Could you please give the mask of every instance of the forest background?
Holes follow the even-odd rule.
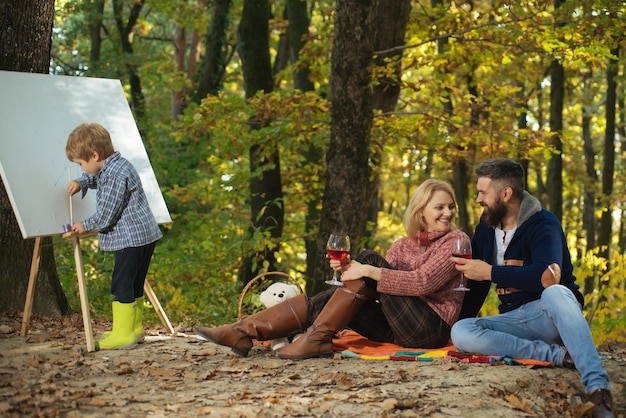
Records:
[[[157,246],[148,278],[172,322],[217,324],[235,319],[241,289],[254,277],[266,271],[286,271],[311,295],[325,288],[324,280],[331,274],[324,254],[328,233],[345,230],[352,238],[354,254],[366,247],[383,253],[403,233],[402,216],[411,193],[427,177],[441,178],[453,184],[459,201],[459,226],[471,236],[481,211],[475,203],[473,167],[490,157],[511,157],[525,164],[529,190],[561,219],[570,244],[578,281],[586,297],[585,313],[597,342],[625,339],[626,268],[623,255],[626,247],[626,213],[624,199],[626,118],[624,71],[625,3],[611,0],[569,1],[445,1],[373,0],[369,1],[169,0],[35,0],[25,3],[2,0],[1,69],[38,72],[15,57],[28,54],[29,45],[8,45],[9,28],[43,26],[51,75],[121,79],[174,223],[163,226],[164,237]],[[3,185],[0,189],[0,282],[7,291],[0,295],[0,310],[22,310],[33,245],[20,237]],[[34,311],[50,315],[67,314],[79,306],[71,247],[53,237],[46,240]],[[114,255],[98,251],[96,239],[82,240],[91,309],[101,316],[110,315],[109,285]],[[495,313],[497,303],[492,294],[481,313]],[[159,322],[154,312],[145,320]],[[254,294],[249,303],[259,306]]]

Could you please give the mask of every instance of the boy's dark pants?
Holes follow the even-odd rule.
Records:
[[[114,296],[114,300],[123,303],[132,303],[138,298],[143,296],[143,289],[145,280],[156,244],[156,242],[139,247],[130,247],[115,252],[115,260],[110,291]]]

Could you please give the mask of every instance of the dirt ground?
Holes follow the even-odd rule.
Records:
[[[33,316],[28,337],[20,337],[21,314],[2,314],[0,318],[0,417],[193,417],[204,416],[229,417],[481,417],[580,417],[590,414],[591,404],[587,403],[577,372],[561,368],[528,368],[524,366],[469,364],[443,358],[432,362],[372,361],[336,356],[330,359],[314,359],[296,362],[274,358],[265,346],[256,345],[247,358],[236,357],[229,349],[198,340],[190,328],[178,324],[176,336],[167,335],[158,327],[148,330],[146,342],[131,350],[87,352],[80,315],[58,320]],[[616,344],[601,351],[612,382],[616,416],[625,418],[626,344]],[[94,323],[95,336],[108,328],[107,323]]]

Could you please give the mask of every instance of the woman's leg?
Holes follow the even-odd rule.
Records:
[[[386,342],[393,342],[393,333],[382,310],[381,305],[378,300],[379,295],[376,290],[377,282],[368,278],[364,278],[368,299],[364,301],[363,306],[348,324],[348,328],[373,341]],[[371,265],[382,268],[392,268],[384,257],[372,250],[364,250],[357,256],[355,260],[363,264]],[[324,298],[326,303],[328,299],[334,293],[335,289],[331,289],[320,294],[320,303]],[[316,318],[322,310],[320,309],[309,317]],[[317,299],[319,295],[315,295],[313,299]],[[317,306],[321,305],[317,302]]]
[[[378,295],[376,291],[376,281],[368,278],[364,278],[368,298],[361,309],[349,324],[350,328],[364,336],[376,341],[385,341],[392,342],[389,338],[393,335],[389,333],[389,326],[378,302]],[[309,317],[310,324],[317,318],[337,289],[334,285],[333,287],[317,294],[310,298]],[[364,250],[357,256],[355,260],[363,264],[373,265],[377,267],[392,268],[384,257],[372,250]],[[377,325],[372,328],[372,324]]]
[[[450,338],[450,326],[444,321],[432,310],[428,304],[418,297],[412,296],[398,296],[381,294],[380,298],[382,309],[386,317],[394,336],[393,343],[406,347],[425,348],[438,348],[448,345]]]
[[[275,355],[280,358],[298,360],[316,357],[323,357],[332,356],[333,352],[332,338],[338,331],[343,330],[359,311],[366,299],[368,291],[363,279],[346,281],[343,286],[338,287],[305,334],[301,336],[292,343],[275,351]]]
[[[366,277],[364,280],[368,289],[376,296],[372,299],[368,299],[360,310],[348,325],[352,329],[367,338],[378,342],[391,342],[406,347],[437,348],[448,344],[450,336],[450,326],[444,321],[419,297],[409,297],[380,294],[376,292],[377,282]],[[392,268],[383,256],[373,251],[367,250],[358,255],[356,261],[382,268]]]
[[[300,294],[294,297],[255,314],[244,318],[236,323],[213,328],[199,326],[194,328],[195,332],[205,340],[225,346],[231,347],[233,352],[241,356],[247,356],[253,344],[253,339],[262,341],[289,336],[306,329],[309,322],[307,318],[310,305],[308,297],[304,294]]]

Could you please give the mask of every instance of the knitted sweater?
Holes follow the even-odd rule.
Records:
[[[417,296],[427,303],[442,319],[451,326],[455,323],[459,316],[465,292],[451,290],[461,283],[461,274],[450,259],[452,255],[452,239],[461,235],[466,235],[461,231],[456,230],[446,233],[438,232],[430,233],[422,243],[406,237],[401,238],[392,244],[386,255],[386,259],[394,269],[382,269],[381,276],[377,289],[379,293],[402,296]]]

